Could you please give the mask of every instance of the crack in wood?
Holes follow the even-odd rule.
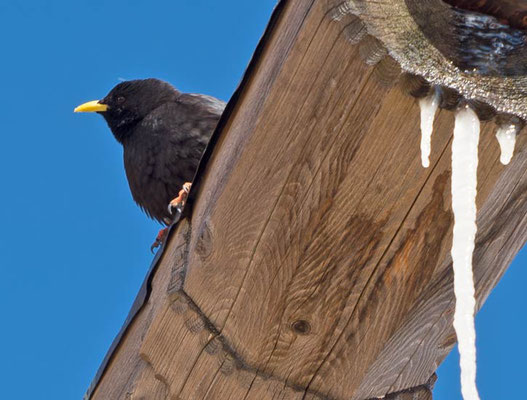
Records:
[[[429,180],[432,176],[434,171],[445,153],[447,148],[449,147],[450,141],[448,141],[442,151],[440,156],[429,173],[427,178],[422,185],[422,186],[408,210],[399,227],[394,234],[390,242],[383,253],[374,269],[372,271],[366,286],[370,286],[370,281],[376,274],[376,272],[390,249],[394,241],[398,236],[401,230],[404,226],[417,201],[421,195]],[[315,379],[318,373],[322,367],[327,361],[340,340],[340,337],[339,340],[335,341],[334,346],[328,351],[326,356],[321,363],[317,371],[313,374],[312,378],[307,387],[308,389]],[[355,313],[355,309],[348,321],[348,325]],[[361,300],[356,302],[356,307],[358,307]],[[340,335],[344,335],[345,330],[344,329]],[[367,335],[367,331],[364,336],[365,338]],[[361,298],[364,293],[365,291],[361,294]],[[371,179],[374,180],[374,175]]]

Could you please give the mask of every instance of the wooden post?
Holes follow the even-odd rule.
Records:
[[[430,169],[421,168],[419,149],[419,111],[414,99],[377,78],[384,62],[369,67],[360,57],[360,46],[350,45],[341,26],[328,18],[324,0],[282,0],[241,86],[221,122],[205,166],[200,172],[200,186],[190,215],[175,227],[153,274],[145,302],[128,325],[87,396],[93,399],[364,399],[383,397],[391,399],[430,399],[435,369],[451,350],[456,340],[452,325],[454,303],[450,255],[452,220],[450,205],[450,149],[454,115],[442,109],[435,124]],[[482,125],[480,153],[477,246],[474,260],[478,305],[482,304],[527,238],[527,154],[524,136],[520,136],[515,158],[508,167],[501,166],[492,123]]]

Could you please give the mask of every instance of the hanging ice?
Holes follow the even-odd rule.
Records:
[[[436,113],[439,103],[439,94],[437,90],[434,90],[434,92],[428,96],[419,100],[419,104],[421,113],[421,155],[423,167],[428,168],[430,163],[429,159],[431,148],[431,138],[433,130],[433,125]]]
[[[512,123],[508,123],[499,127],[496,136],[500,146],[501,150],[501,155],[500,160],[502,164],[507,165],[511,161],[514,151],[516,140],[517,134],[519,133],[520,127],[518,124]]]
[[[452,207],[455,219],[453,237],[452,253],[454,276],[454,287],[456,302],[454,321],[454,327],[457,335],[460,356],[461,378],[461,387],[464,400],[479,400],[476,384],[476,354],[474,316],[475,308],[474,286],[472,264],[473,253],[477,228],[476,223],[476,209],[478,146],[480,129],[480,122],[474,111],[468,107],[463,107],[456,113],[454,135],[452,147]]]

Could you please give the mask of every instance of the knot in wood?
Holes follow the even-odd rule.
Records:
[[[205,223],[199,235],[196,245],[196,251],[200,258],[203,259],[207,258],[211,254],[212,250],[212,233],[209,224]]]
[[[297,320],[291,324],[291,326],[294,332],[301,335],[305,335],[309,334],[311,330],[311,326],[309,322],[305,320]]]

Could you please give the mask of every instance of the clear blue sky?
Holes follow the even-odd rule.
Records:
[[[132,201],[123,170],[121,149],[99,116],[73,114],[72,109],[79,103],[101,97],[121,79],[156,77],[170,81],[181,90],[204,93],[228,100],[239,81],[274,6],[274,0],[216,2],[205,0],[75,2],[62,0],[39,1],[5,0],[0,3],[0,32],[3,55],[0,70],[2,78],[0,102],[3,144],[0,148],[0,173],[2,191],[0,213],[0,304],[3,322],[0,337],[3,346],[0,373],[3,399],[76,399],[83,395],[112,340],[123,322],[152,258],[148,248],[159,227],[144,216]],[[525,252],[516,261],[478,318],[479,382],[482,395],[487,399],[504,399],[517,394],[527,350],[522,345],[526,324],[525,265],[527,258]],[[436,399],[459,400],[455,354],[440,368]]]

